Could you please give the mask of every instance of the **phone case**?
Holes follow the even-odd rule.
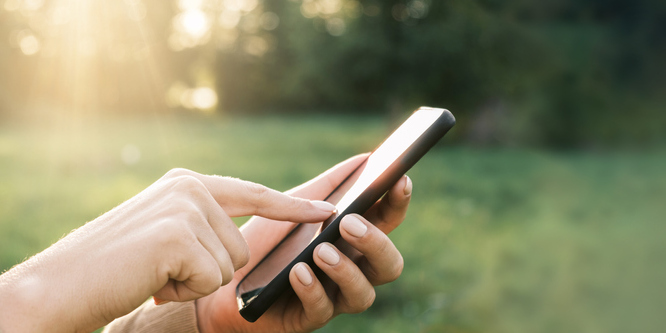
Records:
[[[350,213],[363,214],[393,186],[400,178],[404,174],[440,140],[455,124],[455,118],[448,110],[436,109],[443,111],[436,121],[397,159],[364,191],[343,211],[331,217],[328,225],[299,255],[280,271],[278,275],[263,288],[258,288],[250,293],[241,293],[241,287],[246,279],[252,275],[255,270],[299,228],[302,224],[297,226],[243,278],[237,287],[236,291],[240,314],[248,321],[254,322],[286,291],[292,289],[289,280],[289,273],[293,266],[300,262],[305,262],[313,269],[316,274],[322,273],[314,263],[313,254],[315,247],[322,242],[334,243],[341,237],[339,229],[340,219]],[[423,110],[436,110],[432,108],[422,107],[414,113]]]

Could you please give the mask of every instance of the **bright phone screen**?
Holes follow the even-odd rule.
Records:
[[[376,178],[380,176],[396,160],[440,117],[443,111],[441,109],[419,110],[409,118],[382,143],[368,158],[364,165],[355,172],[356,177],[349,177],[357,179],[348,179],[346,183],[353,184],[348,190],[340,188],[336,190],[336,193],[341,192],[345,194],[336,204],[338,212],[344,212],[352,202],[372,184]],[[334,200],[327,199],[332,202]]]
[[[355,200],[413,144],[442,114],[444,110],[423,108],[417,111],[398,128],[368,157],[366,161],[349,176],[326,200],[336,205],[338,212],[343,213],[349,206]],[[243,281],[239,289],[241,294],[248,293],[255,294],[279,274],[279,272],[298,256],[319,234],[329,223],[322,222],[314,224],[298,224],[282,243],[275,248]],[[333,221],[336,216],[332,216],[327,222]]]

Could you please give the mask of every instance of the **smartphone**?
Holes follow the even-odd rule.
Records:
[[[322,242],[335,243],[340,237],[339,224],[343,216],[352,213],[363,214],[378,200],[423,156],[455,125],[455,118],[448,110],[426,107],[422,107],[416,111],[403,123],[356,168],[325,200],[336,205],[338,211],[324,222],[312,224],[296,224],[283,240],[279,243],[241,280],[236,289],[236,294],[240,313],[247,321],[254,322],[284,293],[291,289],[288,275],[293,266],[300,262],[305,262],[317,273],[321,273],[314,263],[313,254],[315,247]]]

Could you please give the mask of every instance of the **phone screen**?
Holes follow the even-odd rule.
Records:
[[[284,240],[255,267],[241,283],[238,288],[240,298],[239,302],[245,304],[249,302],[292,261],[340,214],[345,214],[348,207],[413,144],[443,113],[443,109],[434,109],[422,108],[411,116],[397,129],[348,177],[327,197],[326,201],[335,204],[338,213],[321,223],[311,224],[297,224]]]
[[[338,212],[344,212],[352,202],[358,198],[360,194],[364,191],[384,172],[437,120],[443,111],[438,109],[427,110],[419,111],[409,118],[384,141],[352,175],[351,179],[348,179],[330,195],[328,201],[335,204]],[[335,195],[345,193],[338,201]]]

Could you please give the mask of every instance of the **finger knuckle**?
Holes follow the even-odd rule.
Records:
[[[346,280],[347,279],[346,283],[351,286],[361,286],[368,283],[367,281],[363,281],[367,279],[366,278],[361,272],[352,272],[354,271],[348,269],[347,272],[342,273],[346,276],[347,276]]]
[[[390,255],[394,257],[393,261],[389,264],[383,268],[372,269],[373,274],[373,278],[374,284],[380,285],[395,281],[400,277],[404,268],[404,260],[401,254],[396,251],[398,253],[388,253],[385,255]],[[373,268],[371,264],[369,268]]]
[[[360,313],[366,310],[374,303],[376,296],[375,289],[371,288],[366,292],[365,297],[358,297],[359,293],[355,293],[353,297],[344,299],[344,304],[345,312],[350,313]]]
[[[359,313],[364,311],[371,307],[374,302],[376,298],[376,293],[374,289],[370,289],[370,290],[364,301],[365,302],[360,303],[360,305],[357,309]]]
[[[240,247],[234,254],[234,261],[233,259],[235,269],[239,269],[243,267],[249,262],[250,258],[250,250],[248,244],[244,241],[242,241]]]
[[[207,217],[200,207],[195,202],[183,200],[177,205],[178,212],[177,214],[180,220],[188,224],[196,225],[200,225],[203,223],[208,223]]]
[[[388,276],[387,282],[391,282],[397,280],[401,275],[404,268],[404,260],[403,256],[399,253],[397,254],[396,260],[390,273]]]
[[[168,201],[169,206],[167,209],[170,216],[172,216],[177,223],[182,223],[184,226],[189,224],[207,222],[207,216],[204,210],[198,202],[189,196],[177,196]]]
[[[324,326],[333,318],[334,314],[334,310],[331,308],[326,310],[322,313],[322,317],[320,319],[317,323],[318,328],[320,328]]]
[[[320,292],[318,293],[317,293],[313,301],[313,305],[314,304],[316,308],[320,309],[323,311],[325,311],[330,300],[325,292]]]
[[[166,173],[163,178],[166,179],[171,179],[176,178],[182,176],[191,176],[193,173],[193,171],[183,168],[173,168]]]
[[[324,294],[319,296],[319,300],[317,301],[318,307],[318,311],[316,311],[316,317],[311,319],[314,325],[318,328],[320,328],[324,326],[332,319],[334,315],[334,311],[333,307],[328,305],[330,301],[324,292]]]
[[[184,203],[189,202],[194,203],[199,206],[205,206],[211,196],[206,187],[200,180],[193,176],[186,175],[184,176],[180,176],[169,180],[169,185],[164,187],[171,199],[178,203]]]
[[[245,189],[251,199],[249,202],[252,206],[253,210],[256,214],[261,213],[261,211],[264,207],[265,203],[267,200],[270,193],[270,189],[263,185],[251,182],[244,182]]]
[[[187,193],[196,193],[200,192],[206,189],[204,185],[200,180],[195,177],[191,175],[185,175],[173,178],[173,186],[177,191]]]
[[[224,265],[220,270],[220,280],[216,287],[218,287],[222,285],[225,285],[229,283],[233,280],[234,272],[235,272],[234,268],[230,265]]]
[[[382,234],[374,233],[373,237],[378,244],[377,246],[377,250],[376,250],[379,256],[385,257],[391,255],[392,249],[392,244],[389,238],[386,236]]]
[[[196,241],[196,236],[182,219],[174,218],[166,219],[155,225],[157,231],[153,233],[151,237],[159,244],[158,248],[161,249],[170,248],[176,245],[180,244],[185,246],[189,246]]]
[[[261,198],[267,195],[269,190],[266,186],[257,183],[251,182],[245,182],[246,189],[252,196],[256,197]]]
[[[298,211],[307,211],[311,209],[311,204],[308,200],[304,200],[300,198],[292,197],[291,196],[290,201],[293,206],[293,210]]]
[[[205,277],[206,281],[202,286],[202,288],[200,291],[202,294],[207,295],[212,293],[216,291],[219,287],[225,283],[224,274],[223,272],[212,265],[207,265],[208,267],[202,269],[202,273]],[[227,283],[230,281],[226,281]]]

